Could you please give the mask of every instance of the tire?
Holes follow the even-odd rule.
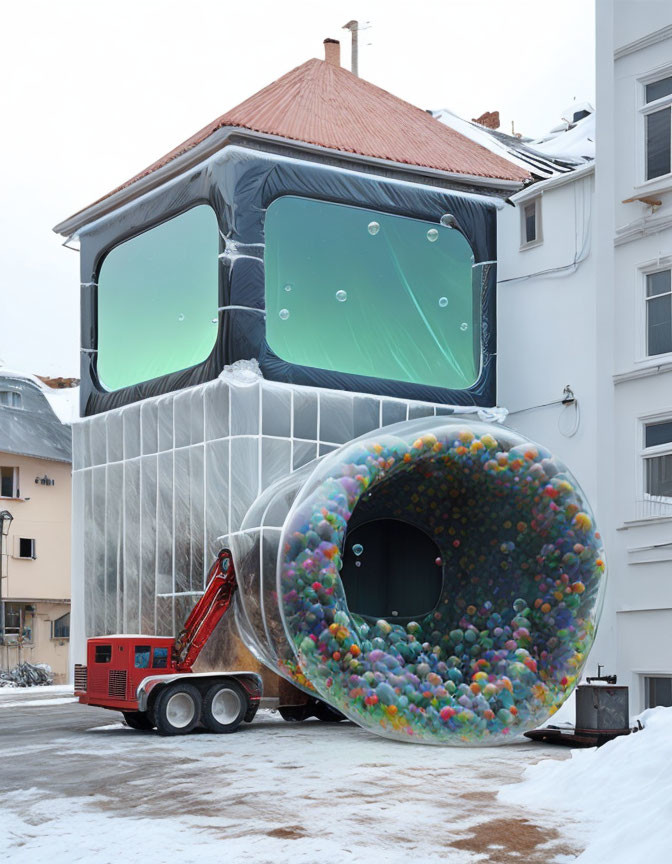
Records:
[[[346,719],[344,714],[326,703],[316,699],[316,703],[313,709],[314,714],[321,722],[335,723]]]
[[[158,733],[163,736],[180,735],[188,734],[199,724],[201,713],[201,695],[196,687],[186,682],[178,682],[164,687],[155,700],[153,712]]]
[[[139,712],[122,712],[126,723],[131,729],[147,731],[153,729],[153,724],[147,713],[138,711]]]
[[[234,680],[227,680],[213,685],[208,691],[203,702],[202,721],[206,728],[212,732],[222,734],[227,734],[235,732],[243,721],[248,709],[248,699],[243,687]]]
[[[310,715],[310,711],[308,705],[298,705],[296,706],[280,706],[278,710],[283,720],[287,722],[302,722]]]

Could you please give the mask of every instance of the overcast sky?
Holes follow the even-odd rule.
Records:
[[[5,366],[44,374],[78,376],[79,316],[78,253],[62,248],[51,226],[111,190],[229,108],[309,58],[323,56],[322,39],[341,38],[343,64],[350,66],[349,33],[340,29],[348,20],[370,21],[371,28],[360,34],[360,76],[425,109],[447,107],[468,118],[499,109],[504,132],[511,129],[535,136],[547,131],[574,99],[594,101],[594,14],[591,0],[355,0],[351,2],[188,0],[24,0],[3,6],[0,107],[3,128],[0,167],[0,359]]]

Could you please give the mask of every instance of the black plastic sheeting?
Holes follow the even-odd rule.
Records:
[[[491,406],[496,402],[496,267],[493,263],[496,258],[496,205],[492,199],[412,183],[229,145],[199,166],[81,230],[81,330],[82,334],[81,415],[91,415],[150,397],[215,379],[226,365],[241,359],[257,358],[265,379],[353,392],[370,393],[445,404]],[[266,208],[276,199],[285,195],[296,195],[437,222],[446,214],[452,214],[472,248],[476,264],[483,263],[482,271],[481,368],[477,382],[465,390],[454,390],[343,373],[290,364],[273,353],[265,339],[264,224]],[[217,214],[221,235],[219,307],[240,306],[248,308],[220,310],[217,342],[208,358],[197,366],[112,392],[104,391],[96,372],[97,326],[97,279],[103,259],[114,246],[202,202],[211,205]]]

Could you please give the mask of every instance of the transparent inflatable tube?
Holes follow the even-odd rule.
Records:
[[[424,743],[458,745],[502,743],[541,723],[560,706],[576,685],[594,639],[604,588],[605,563],[601,540],[586,498],[567,468],[544,449],[508,429],[479,422],[431,417],[400,423],[363,436],[271,486],[251,507],[240,530],[232,539],[240,585],[235,616],[244,641],[265,665],[332,705],[361,726],[388,737]],[[351,612],[341,576],[350,525],[377,519],[393,519],[418,527],[440,550],[435,563],[441,568],[440,596],[434,608],[415,620],[375,619]]]

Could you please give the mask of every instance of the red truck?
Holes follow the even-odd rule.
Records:
[[[237,586],[232,556],[228,549],[223,549],[209,572],[206,590],[195,606],[177,638],[137,635],[119,635],[92,638],[87,641],[87,665],[75,665],[75,693],[81,703],[121,711],[128,725],[136,729],[148,730],[154,728],[162,735],[186,734],[200,724],[213,733],[234,733],[243,721],[251,722],[257,712],[262,692],[262,678],[253,672],[217,673],[193,673],[192,667],[215,627],[230,605]]]

